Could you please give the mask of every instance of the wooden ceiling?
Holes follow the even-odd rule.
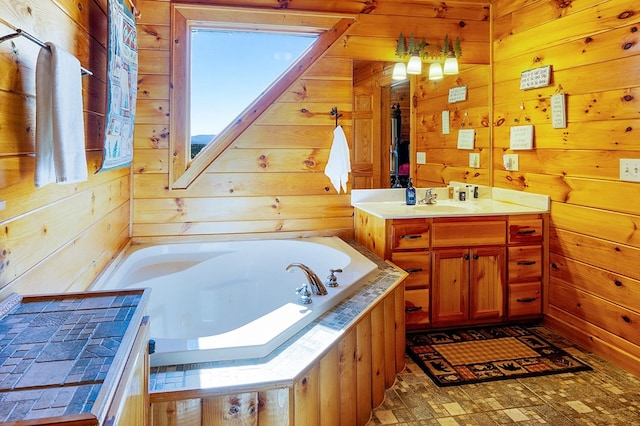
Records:
[[[446,1],[418,0],[201,0],[197,3],[224,6],[281,9],[304,11],[314,11],[326,13],[357,14],[388,14],[392,11],[399,15],[418,16],[445,17],[450,9],[463,7],[467,5],[490,5],[492,0],[462,0]],[[176,3],[194,3],[194,0],[172,0]]]

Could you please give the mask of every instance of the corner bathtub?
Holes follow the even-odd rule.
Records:
[[[336,237],[318,237],[292,240],[268,240],[131,246],[125,254],[124,260],[92,286],[92,290],[110,290],[140,288],[152,288],[148,309],[151,337],[156,343],[156,351],[151,356],[151,365],[156,366],[265,357],[311,322],[353,293],[378,267],[348,244]],[[285,270],[290,263],[301,263],[309,267],[323,280],[330,274],[330,269],[342,269],[343,273],[337,273],[339,287],[327,287],[329,294],[325,296],[312,296],[313,303],[306,305],[301,304],[295,290],[308,280],[300,269]]]

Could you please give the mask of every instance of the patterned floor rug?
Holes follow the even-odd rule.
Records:
[[[588,370],[592,368],[550,343],[532,329],[521,326],[500,326],[441,331],[413,333],[407,335],[407,352],[411,357],[432,379],[439,386],[447,386],[543,375]]]

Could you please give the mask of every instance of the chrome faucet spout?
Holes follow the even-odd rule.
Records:
[[[292,263],[286,267],[286,271],[289,271],[293,268],[297,268],[301,269],[304,273],[307,279],[310,288],[313,294],[318,295],[327,295],[328,292],[322,281],[315,272],[314,272],[307,266],[301,263]]]
[[[429,205],[436,204],[437,194],[433,188],[430,188],[426,189],[425,197],[421,202]]]

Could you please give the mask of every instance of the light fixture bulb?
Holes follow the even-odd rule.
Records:
[[[443,71],[441,66],[440,63],[434,62],[436,63],[431,63],[431,64],[429,68],[429,72],[428,79],[431,80],[439,80],[443,78]]]
[[[458,62],[456,58],[454,57],[447,57],[444,63],[444,75],[457,75],[459,72]]]
[[[417,75],[421,74],[422,70],[422,62],[420,57],[416,55],[414,55],[410,57],[410,58],[407,65],[406,72],[408,74],[413,74]]]
[[[403,80],[407,78],[407,74],[406,65],[403,63],[395,63],[392,73],[392,79],[395,80]]]

